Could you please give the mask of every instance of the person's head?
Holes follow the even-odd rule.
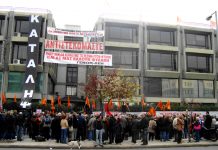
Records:
[[[209,111],[206,111],[206,115],[209,115]]]

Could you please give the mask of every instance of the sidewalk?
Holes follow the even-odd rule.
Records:
[[[112,149],[110,148],[117,149],[126,149],[141,148],[145,147],[150,148],[157,148],[176,147],[189,147],[208,146],[218,146],[218,141],[216,142],[209,141],[203,140],[197,143],[193,140],[189,143],[187,139],[184,139],[182,144],[178,144],[175,142],[170,141],[166,142],[161,142],[156,140],[154,141],[149,141],[149,144],[147,145],[141,145],[142,141],[141,143],[139,139],[136,144],[134,144],[131,142],[131,138],[128,139],[130,140],[125,140],[120,144],[105,144],[104,147],[106,149]],[[72,147],[67,144],[56,143],[55,140],[51,140],[43,142],[36,142],[29,138],[25,138],[24,141],[18,141],[14,140],[9,142],[10,141],[0,141],[0,148],[47,148],[66,149],[70,148],[77,149],[78,149],[77,145],[72,146]],[[94,147],[94,141],[90,141],[86,140],[85,141],[81,141],[81,149],[93,149],[98,148],[102,149],[99,147]]]

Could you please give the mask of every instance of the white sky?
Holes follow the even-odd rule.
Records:
[[[48,9],[52,12],[57,27],[61,28],[66,24],[81,25],[82,30],[92,30],[96,21],[100,17],[106,16],[108,18],[115,18],[127,20],[131,20],[153,22],[165,23],[170,24],[176,24],[176,19],[179,15],[183,21],[203,23],[207,23],[205,19],[208,16],[218,9],[218,0],[0,0],[0,6],[24,7],[33,8],[41,8]]]

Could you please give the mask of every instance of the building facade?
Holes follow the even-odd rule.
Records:
[[[7,8],[3,10],[0,10],[0,50],[1,54],[0,59],[0,77],[1,85],[0,87],[1,93],[4,93],[7,100],[13,99],[15,95],[18,100],[23,96],[23,86],[26,67],[27,53],[28,40],[29,30],[29,19],[32,14],[42,16],[42,21],[41,25],[39,50],[37,72],[37,77],[35,85],[35,92],[33,96],[33,101],[42,99],[43,98],[51,99],[49,95],[54,95],[54,90],[56,82],[57,74],[57,64],[51,64],[43,63],[44,47],[44,39],[58,39],[54,36],[47,35],[47,26],[55,26],[53,18],[51,12],[47,10],[41,9],[14,8]]]
[[[218,64],[216,64],[216,49],[217,45],[216,40],[215,30],[207,28],[193,27],[182,25],[171,25],[151,23],[119,20],[100,18],[95,25],[95,30],[105,30],[105,37],[104,41],[105,45],[105,53],[113,55],[113,67],[104,67],[105,71],[115,68],[123,71],[126,76],[132,77],[136,78],[142,87],[138,93],[145,96],[146,102],[157,102],[161,100],[164,102],[169,101],[177,103],[217,103],[217,71]],[[139,97],[137,101],[141,101]]]

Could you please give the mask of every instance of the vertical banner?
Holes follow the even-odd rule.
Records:
[[[40,16],[35,15],[31,15],[29,20],[30,24],[29,23],[29,28],[28,45],[27,52],[26,67],[24,83],[23,87],[24,89],[23,93],[23,97],[21,99],[21,103],[20,105],[24,108],[31,105],[31,100],[32,100],[35,88],[35,82],[37,75],[38,58],[39,54],[39,42],[41,27],[42,17]]]

